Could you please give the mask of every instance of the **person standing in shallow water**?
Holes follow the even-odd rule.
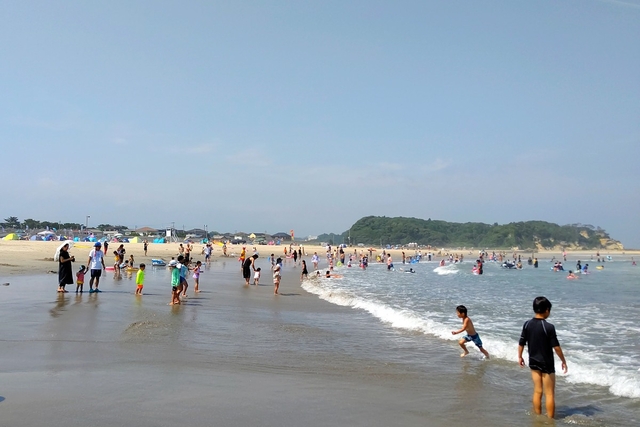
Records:
[[[89,285],[90,287],[89,292],[92,293],[97,292],[101,292],[98,288],[101,275],[102,271],[106,268],[104,262],[104,254],[101,250],[101,243],[97,241],[94,245],[94,249],[90,251],[88,260],[87,265],[89,265],[90,271],[90,280]],[[95,282],[95,290],[93,288]]]
[[[524,323],[518,345],[518,362],[521,367],[525,366],[523,355],[524,347],[528,345],[529,363],[533,385],[532,403],[535,414],[542,414],[542,398],[544,394],[548,418],[555,418],[555,387],[556,381],[554,357],[554,350],[560,360],[563,373],[567,373],[567,364],[562,350],[558,341],[554,325],[545,321],[549,317],[552,304],[548,299],[542,296],[534,299],[533,304],[534,317]]]
[[[75,260],[75,257],[69,255],[68,251],[69,247],[69,244],[64,244],[60,250],[59,257],[58,262],[59,260],[58,284],[59,282],[58,291],[63,293],[68,292],[64,287],[68,284],[73,284],[74,280],[73,277],[72,264]]]
[[[259,255],[255,254],[243,261],[242,268],[243,277],[245,280],[245,285],[249,287],[251,276],[253,271],[255,271],[255,260],[259,257],[257,256]]]
[[[274,294],[278,296],[280,282],[281,280],[281,273],[282,259],[278,258],[274,267],[273,274],[274,290]]]

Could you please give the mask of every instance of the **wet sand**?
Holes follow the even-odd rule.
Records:
[[[203,274],[202,293],[190,296],[182,307],[166,306],[169,298],[164,272],[150,272],[144,296],[135,298],[131,280],[104,280],[102,294],[57,294],[50,282],[53,276],[17,276],[11,286],[1,289],[5,305],[0,316],[3,340],[0,374],[0,426],[70,426],[103,425],[172,426],[182,423],[193,426],[338,425],[423,425],[428,416],[421,409],[423,379],[414,379],[401,369],[385,366],[373,361],[362,367],[362,361],[345,355],[337,355],[321,342],[314,347],[315,338],[327,338],[323,324],[350,313],[346,310],[323,302],[299,288],[296,272],[288,272],[281,287],[282,295],[274,297],[271,285],[245,288],[236,263],[216,266]],[[295,319],[302,315],[318,318],[317,330],[302,325]],[[451,425],[445,421],[430,420],[430,425]],[[311,345],[296,350],[298,339]],[[444,395],[427,399],[445,399]]]
[[[244,287],[238,261],[217,260],[201,275],[201,294],[194,295],[192,282],[187,301],[182,306],[168,307],[170,289],[168,270],[149,268],[143,297],[134,297],[135,283],[129,276],[116,281],[110,273],[103,279],[100,294],[56,294],[56,275],[11,275],[11,286],[0,287],[3,306],[0,316],[2,347],[0,354],[0,426],[75,426],[98,425],[174,426],[180,423],[191,426],[469,426],[544,425],[545,419],[529,416],[530,389],[526,380],[503,362],[461,361],[455,344],[395,330],[372,319],[368,314],[324,302],[299,287],[299,269],[285,264],[280,296],[274,296],[267,261],[260,258],[264,273],[261,286]],[[399,336],[406,344],[396,349]]]

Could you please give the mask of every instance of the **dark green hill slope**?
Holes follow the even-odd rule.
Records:
[[[352,244],[362,243],[366,245],[405,245],[409,243],[439,247],[477,247],[496,248],[549,249],[563,247],[578,249],[596,249],[601,248],[622,249],[620,242],[615,241],[602,229],[588,225],[576,224],[563,226],[543,221],[531,221],[511,223],[502,225],[478,223],[456,223],[438,220],[398,217],[381,217],[369,216],[360,219],[348,230],[339,235],[322,234],[317,240],[349,243],[349,237]]]

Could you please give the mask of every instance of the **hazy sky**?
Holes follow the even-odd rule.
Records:
[[[466,1],[90,1],[3,1],[0,5],[0,72],[1,216],[53,221],[102,223],[158,227],[203,227],[220,231],[273,232],[295,230],[297,236],[343,231],[364,215],[381,215],[499,223],[539,219],[563,224],[579,222],[601,226],[626,245],[640,248],[640,0]]]

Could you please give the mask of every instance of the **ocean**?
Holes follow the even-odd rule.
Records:
[[[556,357],[556,369],[558,373],[557,396],[559,418],[583,425],[638,425],[640,421],[640,284],[640,268],[630,263],[614,260],[601,264],[588,260],[590,273],[572,281],[566,278],[568,272],[553,272],[549,260],[541,260],[537,269],[524,263],[523,270],[505,269],[496,262],[486,262],[483,276],[472,274],[472,262],[450,263],[440,268],[437,262],[422,262],[415,264],[395,264],[394,271],[388,271],[385,264],[371,263],[368,269],[341,267],[334,272],[342,278],[308,280],[303,287],[308,291],[331,303],[369,314],[371,318],[398,331],[398,341],[406,341],[408,336],[415,340],[429,340],[448,345],[451,358],[446,363],[459,364],[457,340],[464,334],[453,336],[451,331],[460,328],[462,322],[456,315],[455,306],[464,304],[492,360],[481,362],[500,365],[505,372],[488,380],[497,384],[515,379],[517,388],[531,390],[530,377],[517,364],[517,343],[524,322],[533,316],[532,301],[536,296],[545,296],[554,304],[548,321],[555,325],[560,343],[568,363],[568,375],[560,374],[560,362]],[[377,353],[378,357],[392,361],[404,357],[393,351]],[[415,355],[414,362],[427,371],[435,368],[430,362]],[[583,410],[562,406],[562,401],[580,400]],[[483,355],[469,342],[470,358],[479,359]],[[569,260],[564,264],[568,271],[575,266],[577,260]],[[604,265],[604,269],[598,270],[595,265]],[[411,267],[416,273],[407,273]]]

